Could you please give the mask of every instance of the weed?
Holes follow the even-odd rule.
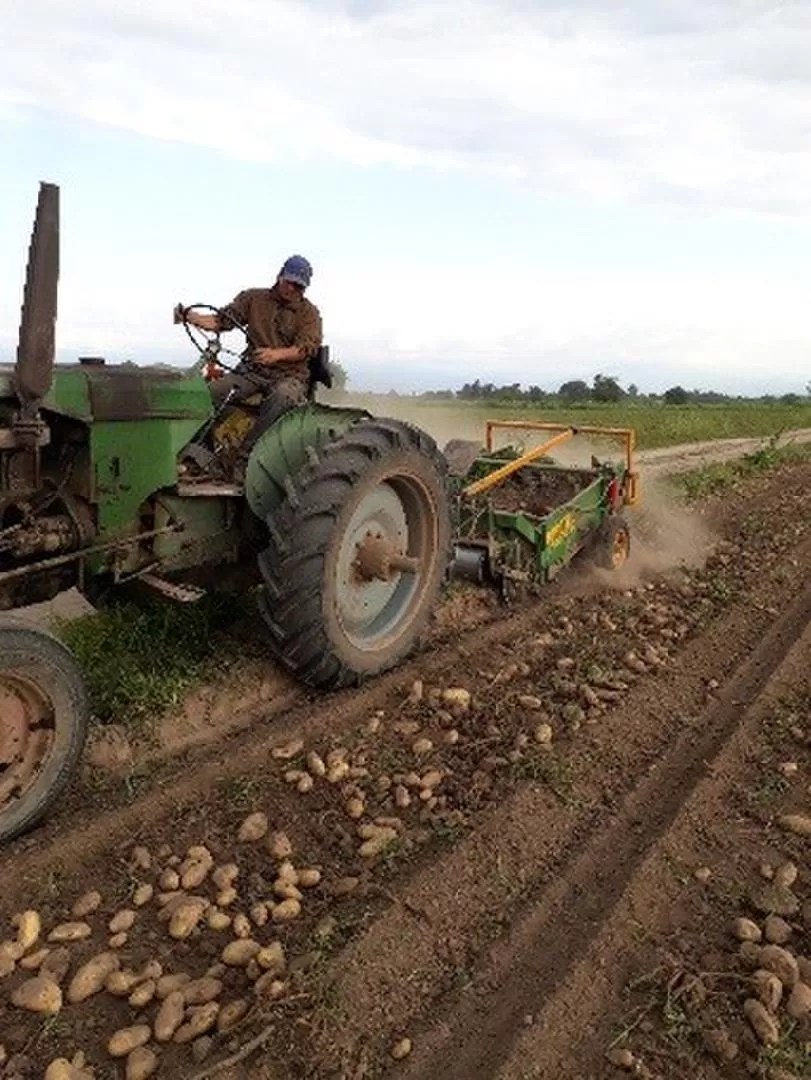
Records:
[[[235,808],[246,809],[254,805],[261,787],[259,780],[256,776],[243,775],[227,778],[220,782],[220,786],[226,798]]]
[[[797,1024],[792,1024],[783,1034],[776,1046],[762,1048],[760,1056],[760,1064],[772,1070],[783,1069],[794,1076],[801,1077],[811,1075],[811,1044],[799,1041],[792,1036]]]
[[[732,491],[744,480],[756,474],[772,470],[780,465],[807,459],[811,456],[811,446],[806,444],[778,446],[779,432],[770,436],[767,444],[732,461],[708,464],[698,469],[674,475],[667,481],[677,489],[681,489],[689,502],[709,496]]]
[[[215,654],[221,662],[228,645],[223,635],[215,638],[215,634],[230,625],[240,608],[213,598],[191,606],[155,602],[142,607],[127,603],[110,607],[72,621],[58,623],[57,631],[76,656],[87,678],[94,718],[103,724],[112,720],[126,724],[135,724],[154,717],[179,704],[187,692],[203,675]]]
[[[441,845],[450,847],[454,846],[461,840],[464,835],[465,830],[461,824],[439,820],[432,822],[432,830],[437,841]]]
[[[518,779],[526,779],[546,785],[567,807],[575,804],[574,793],[575,775],[571,763],[558,758],[552,752],[541,751],[517,763],[513,768],[513,775]]]

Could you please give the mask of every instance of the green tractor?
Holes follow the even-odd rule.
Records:
[[[374,418],[365,410],[328,407],[315,401],[317,385],[330,381],[325,351],[312,359],[309,401],[283,415],[256,441],[246,462],[239,455],[240,440],[254,424],[258,398],[213,406],[209,379],[228,363],[218,335],[187,329],[202,355],[189,370],[108,364],[96,357],[55,365],[55,332],[59,254],[59,188],[42,183],[31,240],[16,365],[0,368],[0,612],[49,599],[74,586],[93,602],[112,589],[134,582],[179,603],[202,597],[201,576],[222,577],[224,568],[254,565],[270,653],[307,685],[323,691],[354,685],[397,664],[414,648],[438,599],[453,551],[446,462],[429,435],[401,421]],[[0,622],[0,841],[21,833],[37,821],[60,794],[81,754],[89,710],[81,676],[68,651],[50,634],[5,615]]]
[[[326,349],[311,359],[308,403],[289,410],[246,444],[257,418],[262,394],[213,403],[210,380],[238,354],[223,348],[218,335],[185,327],[201,356],[188,370],[108,364],[97,358],[54,364],[59,264],[59,188],[42,183],[31,238],[16,365],[0,369],[0,612],[48,600],[73,587],[93,602],[121,588],[147,589],[173,602],[193,602],[230,576],[243,588],[257,587],[269,653],[308,687],[323,691],[352,686],[395,666],[414,650],[450,576],[498,586],[504,598],[545,585],[585,547],[608,571],[624,565],[631,537],[621,510],[637,500],[632,430],[575,428],[531,421],[489,421],[482,444],[453,440],[441,454],[432,437],[413,425],[315,401],[317,386],[330,383]],[[83,750],[89,710],[83,678],[68,650],[51,634],[9,615],[0,616],[0,842],[25,831],[41,819],[63,790]],[[625,459],[564,468],[548,455],[559,443],[580,434],[623,440]],[[529,449],[494,446],[498,429],[541,431],[547,441]]]

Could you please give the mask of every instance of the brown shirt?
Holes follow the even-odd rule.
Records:
[[[275,285],[271,288],[253,288],[242,291],[222,310],[226,318],[245,327],[254,348],[282,348],[298,346],[306,350],[306,360],[271,365],[275,375],[306,379],[308,372],[307,361],[322,344],[322,325],[320,313],[317,307],[304,297],[299,297],[289,302],[283,299]],[[226,321],[223,329],[229,328]]]

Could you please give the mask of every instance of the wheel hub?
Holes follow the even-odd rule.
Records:
[[[357,546],[354,566],[359,578],[363,581],[381,580],[390,581],[395,573],[401,572],[415,574],[419,568],[419,559],[402,554],[394,544],[381,533],[373,533],[369,531],[364,538]]]
[[[409,479],[399,477],[383,482],[360,499],[345,529],[337,558],[337,612],[344,631],[355,647],[366,650],[379,648],[392,635],[397,633],[420,589],[425,558],[430,554],[427,537],[421,525],[422,488]]]
[[[54,732],[54,720],[52,708],[46,697],[24,678],[11,673],[0,673],[0,807],[23,794],[37,776],[50,751]]]

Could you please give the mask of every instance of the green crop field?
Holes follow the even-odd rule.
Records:
[[[410,420],[422,426],[441,442],[451,437],[476,438],[483,434],[486,419],[530,419],[576,425],[592,425],[633,428],[637,435],[637,446],[641,449],[652,449],[693,442],[720,439],[771,436],[794,429],[811,428],[811,402],[807,401],[793,405],[776,403],[734,402],[717,405],[668,405],[657,402],[570,405],[499,402],[487,405],[476,402],[446,401],[428,401],[412,398],[382,396],[362,399],[364,405],[379,414]]]

